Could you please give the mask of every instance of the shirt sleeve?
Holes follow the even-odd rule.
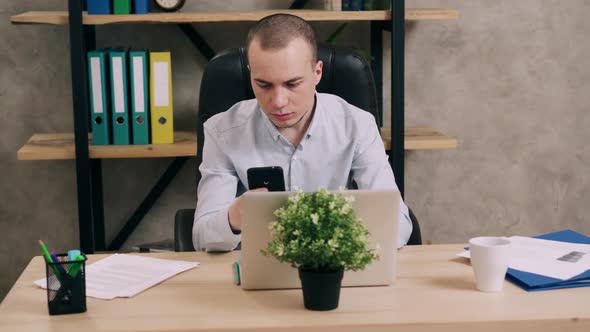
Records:
[[[204,134],[203,160],[199,168],[202,176],[198,186],[198,198],[192,233],[193,244],[196,251],[229,251],[235,249],[240,241],[240,235],[233,233],[229,225],[228,214],[229,206],[235,201],[237,186],[239,180],[230,158],[221,150],[215,136],[211,133],[209,128],[205,125]]]
[[[355,146],[355,154],[352,165],[352,176],[360,189],[391,189],[398,190],[395,182],[395,178],[387,157],[383,143],[376,124],[373,118],[366,125],[360,138]],[[413,229],[408,209],[402,198],[400,200],[400,211],[398,235],[398,249],[407,244]]]

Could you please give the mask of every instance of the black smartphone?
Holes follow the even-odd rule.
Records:
[[[266,167],[256,167],[247,169],[248,185],[249,189],[254,189],[258,188],[265,187],[270,191],[285,191],[284,176],[282,167],[278,166],[270,166]]]

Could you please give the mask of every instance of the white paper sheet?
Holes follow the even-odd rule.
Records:
[[[197,262],[189,262],[154,258],[136,255],[118,254],[114,254],[94,263],[86,266],[86,295],[92,297],[102,299],[112,299],[116,297],[131,297],[177,274],[201,265]],[[46,278],[35,280],[33,284],[46,289]]]
[[[511,242],[511,256],[509,264],[510,268],[526,272],[533,273],[562,280],[567,280],[590,269],[590,245],[570,243],[516,236],[508,237]],[[465,251],[457,255],[463,257],[470,258],[470,251]]]

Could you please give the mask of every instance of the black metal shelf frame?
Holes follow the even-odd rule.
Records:
[[[87,254],[105,250],[117,250],[121,247],[185,163],[189,157],[176,157],[110,244],[106,246],[104,214],[101,159],[89,159],[88,141],[89,123],[89,106],[87,86],[86,52],[96,49],[96,40],[95,25],[83,25],[82,14],[84,7],[82,0],[69,0],[68,5],[73,107],[76,161],[77,197],[80,249]],[[404,58],[405,0],[392,0],[391,39],[391,147],[389,153],[389,162],[394,172],[397,185],[403,197],[404,189]],[[383,100],[382,96],[383,76],[383,62],[382,57],[383,45],[383,30],[390,22],[370,21],[371,54],[373,58],[371,64],[376,84],[379,107],[379,124],[383,125]],[[215,52],[191,24],[178,24],[179,28],[193,43],[208,61],[214,56]],[[295,0],[289,9],[302,8],[306,1]]]

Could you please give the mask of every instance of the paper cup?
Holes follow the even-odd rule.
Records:
[[[510,242],[508,239],[499,237],[477,237],[469,240],[470,248],[471,263],[474,270],[477,289],[486,292],[498,292],[502,290],[510,256]]]

